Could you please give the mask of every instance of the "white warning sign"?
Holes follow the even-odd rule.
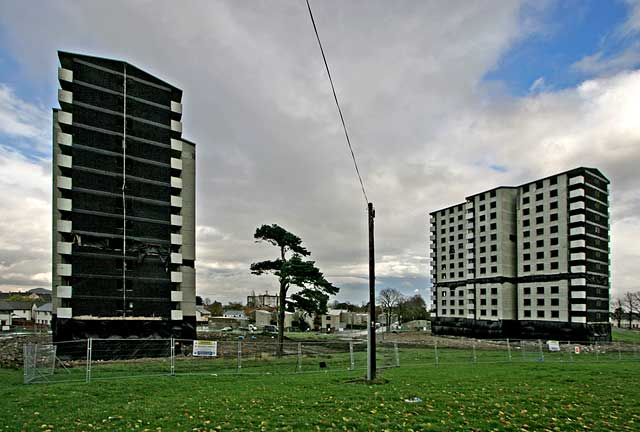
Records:
[[[197,340],[193,340],[193,356],[213,357],[217,357],[217,341]]]

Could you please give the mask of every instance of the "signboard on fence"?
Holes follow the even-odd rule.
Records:
[[[547,342],[548,346],[548,350],[552,352],[559,352],[560,350],[560,346],[559,341],[552,340],[548,340]]]
[[[213,357],[217,357],[217,341],[199,340],[193,340],[193,356]]]

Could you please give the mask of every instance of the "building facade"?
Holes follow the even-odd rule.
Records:
[[[92,337],[195,337],[195,144],[182,138],[182,91],[175,87],[125,62],[59,51],[59,109],[53,109],[53,202],[52,325],[54,342]]]
[[[431,243],[432,307],[436,314],[433,331],[440,334],[453,334],[483,337],[549,337],[574,340],[609,339],[609,228],[608,181],[599,170],[591,168],[578,168],[516,187],[501,187],[467,197],[465,202],[431,213],[430,233]]]
[[[277,308],[279,303],[279,295],[270,295],[267,291],[265,294],[261,294],[257,295],[254,293],[251,295],[247,296],[247,306],[259,308],[263,307],[270,308]]]

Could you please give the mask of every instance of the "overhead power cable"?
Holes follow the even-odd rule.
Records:
[[[350,140],[347,130],[344,118],[337,96],[327,61],[317,28],[310,5],[309,0],[306,0],[310,17],[319,46],[330,83],[334,98],[339,114],[348,146],[354,165],[358,179],[359,180],[366,204],[368,205],[369,201],[366,193],[365,188],[358,166]]]

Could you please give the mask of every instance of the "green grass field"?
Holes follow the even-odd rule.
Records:
[[[640,344],[640,331],[636,330],[632,330],[621,328],[617,328],[613,327],[612,330],[612,338],[614,342],[625,342],[629,343]]]
[[[169,377],[164,376],[118,380],[31,385],[22,385],[22,371],[1,369],[0,377],[0,430],[15,431],[79,431],[94,430],[117,431],[140,430],[154,431],[265,430],[385,430],[484,431],[499,430],[612,431],[640,431],[640,361],[620,362],[529,363],[426,366],[410,365],[380,372],[385,384],[371,385],[349,382],[362,375],[362,371],[281,375],[201,375]],[[415,397],[423,399],[418,404],[404,401]]]

